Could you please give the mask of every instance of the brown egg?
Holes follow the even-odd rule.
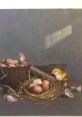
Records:
[[[42,87],[43,91],[47,91],[49,88],[49,84],[50,84],[48,80],[43,80],[42,85]]]
[[[20,59],[19,64],[22,65],[28,65],[28,62],[25,60],[21,61]]]
[[[30,84],[25,86],[30,89],[31,88],[32,88],[38,84],[30,83],[28,83]]]
[[[18,61],[17,60],[13,60],[12,59],[13,63],[18,64]]]
[[[16,67],[15,64],[9,64],[8,67]]]
[[[14,64],[13,60],[11,59],[6,59],[5,63],[6,65],[13,64]]]
[[[0,67],[7,67],[4,63],[0,63]]]
[[[42,87],[38,85],[37,85],[33,87],[32,90],[33,93],[38,94],[42,93]]]
[[[25,65],[24,64],[20,64],[19,67],[24,67]]]
[[[42,85],[47,86],[49,86],[49,81],[47,80],[43,80]]]
[[[17,67],[21,67],[20,66],[18,63],[14,65]]]
[[[43,85],[42,86],[43,91],[45,91],[49,90],[49,86]]]

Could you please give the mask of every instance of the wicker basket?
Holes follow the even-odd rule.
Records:
[[[10,86],[14,88],[18,87],[20,83],[21,82],[22,82],[27,79],[28,79],[28,71],[30,67],[30,65],[23,67],[14,67],[16,68],[12,67],[13,68],[3,67],[4,68],[0,67],[0,83],[9,85]],[[59,66],[60,68],[60,65],[56,65],[54,64],[55,65],[51,65],[45,66],[47,65],[41,66],[41,71],[42,70],[45,72],[49,73],[54,67],[55,66]],[[67,65],[65,65],[61,65],[64,69],[66,66]],[[39,67],[40,67],[40,66],[36,66]]]
[[[14,88],[15,88],[20,85],[20,82],[22,82],[28,78],[28,73],[29,67],[27,66],[23,66],[25,67],[20,67],[16,68],[18,67],[13,68],[15,67],[7,68],[8,67],[1,68],[0,66],[0,81],[1,83],[9,85],[13,87]]]

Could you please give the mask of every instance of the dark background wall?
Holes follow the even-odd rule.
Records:
[[[61,10],[54,10],[56,9],[50,10],[38,10],[40,9],[35,10],[31,9],[23,10],[19,9],[21,10],[0,10],[0,58],[7,58],[11,57],[14,58],[18,58],[18,54],[20,51],[24,53],[27,58],[35,65],[45,64],[49,64],[58,63],[56,64],[66,63],[68,66],[67,70],[68,69],[72,76],[72,79],[78,78],[78,80],[79,82],[81,78],[82,62],[82,18],[82,10],[69,10],[65,9]],[[44,44],[45,46],[45,36],[58,30],[68,25],[72,25],[72,31],[73,29],[72,35],[71,35],[65,38],[67,39],[61,41],[54,46],[46,50]]]

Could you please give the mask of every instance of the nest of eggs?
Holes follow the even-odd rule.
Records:
[[[42,84],[33,84],[33,80],[35,79],[30,79],[32,80],[26,81],[23,83],[23,88],[24,92],[25,92],[23,96],[24,96],[25,99],[35,100],[38,101],[53,100],[58,96],[62,94],[63,93],[65,88],[64,89],[64,84],[62,83],[55,82],[54,80],[40,79],[42,80]]]

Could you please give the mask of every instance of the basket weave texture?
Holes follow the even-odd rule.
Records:
[[[3,83],[4,85],[4,83],[13,87],[14,88],[16,88],[18,86],[20,82],[22,82],[27,79],[28,73],[28,68],[29,70],[28,66],[23,66],[25,67],[20,67],[16,68],[18,67],[13,68],[15,67],[10,68],[4,67],[5,68],[0,68],[0,77],[5,76],[3,75],[7,75],[1,80]]]
[[[64,88],[65,88],[63,83],[54,82],[56,81],[54,80],[50,80],[50,86],[49,90],[40,94],[34,94],[30,92],[30,91],[25,88],[25,86],[29,84],[31,81],[32,83],[32,79],[29,81],[25,81],[23,85],[24,89],[24,90],[26,94],[24,97],[25,98],[30,100],[41,101],[45,100],[43,101],[47,100],[45,101],[49,100],[53,100],[63,93],[64,92]]]

